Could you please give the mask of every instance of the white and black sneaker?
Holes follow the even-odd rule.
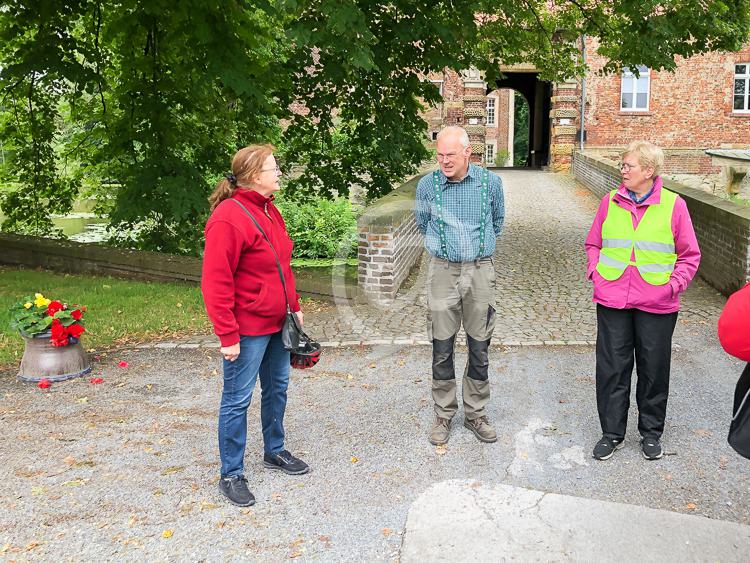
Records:
[[[641,442],[641,446],[643,457],[648,460],[655,460],[659,459],[663,457],[663,452],[661,444],[659,438],[642,438]]]
[[[221,493],[233,504],[237,506],[245,507],[254,505],[256,501],[254,496],[250,491],[247,484],[247,479],[241,475],[236,475],[219,479],[218,487]]]
[[[606,460],[612,457],[615,451],[621,449],[625,444],[624,440],[613,439],[605,436],[603,436],[596,444],[593,451],[593,457],[598,460]]]

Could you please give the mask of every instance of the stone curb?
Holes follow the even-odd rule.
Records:
[[[363,340],[327,341],[319,342],[323,348],[341,348],[384,345],[409,346],[431,346],[431,341],[420,339],[388,338]],[[560,340],[549,341],[531,340],[525,341],[509,340],[492,342],[490,346],[494,348],[509,347],[546,346],[595,346],[595,341],[572,340],[570,341]],[[195,349],[199,348],[206,349],[215,349],[220,347],[219,342],[188,342],[166,341],[154,343],[146,343],[135,346],[134,349]],[[458,347],[465,346],[457,343]]]

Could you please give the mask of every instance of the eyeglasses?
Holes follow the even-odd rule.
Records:
[[[276,173],[280,173],[282,172],[279,166],[277,166],[273,168],[269,168],[261,169],[261,172],[270,171],[275,171]]]
[[[628,172],[632,169],[638,166],[639,165],[631,165],[627,163],[619,163],[619,168],[621,171]]]
[[[437,160],[438,162],[442,162],[449,161],[455,159],[458,155],[457,153],[453,153],[443,154],[438,153],[437,156]]]

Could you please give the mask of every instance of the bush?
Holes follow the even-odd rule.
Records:
[[[315,198],[308,201],[296,201],[282,196],[276,198],[275,202],[283,217],[289,234],[294,243],[293,258],[344,258],[357,255],[357,236],[356,213],[348,199],[339,197],[333,200]]]

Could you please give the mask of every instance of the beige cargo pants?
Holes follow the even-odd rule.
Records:
[[[428,337],[433,344],[432,381],[432,394],[436,416],[449,419],[456,413],[458,406],[456,392],[454,357],[455,339],[462,322],[467,336],[468,359],[462,382],[462,397],[466,419],[473,420],[485,415],[485,408],[490,396],[488,376],[488,350],[495,323],[495,272],[493,259],[485,258],[474,262],[454,263],[431,256],[428,269],[427,291],[428,307]]]

